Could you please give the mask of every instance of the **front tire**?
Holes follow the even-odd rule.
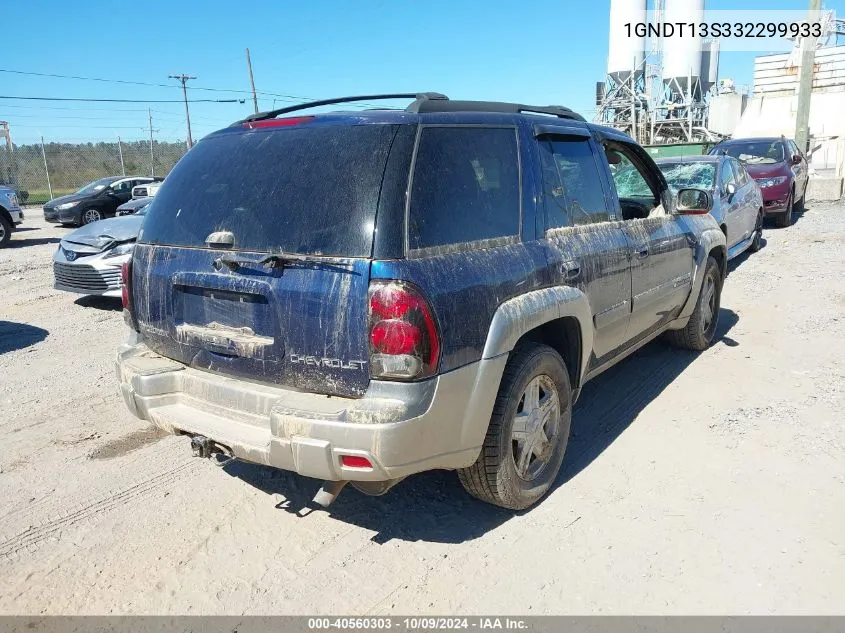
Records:
[[[763,221],[763,213],[761,210],[757,216],[754,234],[752,241],[749,247],[749,252],[755,253],[759,251],[762,247]]]
[[[711,255],[707,261],[700,293],[694,310],[686,326],[679,330],[671,330],[667,332],[667,338],[674,346],[696,351],[702,351],[708,348],[713,342],[718,324],[722,283],[721,271],[719,265]]]
[[[100,211],[96,209],[87,209],[82,212],[81,217],[81,224],[86,225],[99,220],[104,219]]]
[[[785,212],[777,216],[776,225],[780,228],[787,228],[792,224],[792,220],[794,204],[794,190],[791,189],[787,204],[787,208]]]
[[[475,463],[470,467],[458,470],[459,481],[470,494],[483,501],[509,509],[522,510],[536,503],[546,494],[558,475],[568,441],[571,422],[571,389],[568,371],[562,358],[556,351],[545,345],[530,343],[517,347],[506,366],[483,447]]]
[[[4,216],[0,215],[0,248],[6,247],[11,239],[11,235],[13,230],[13,226],[11,222]]]
[[[795,210],[802,214],[806,210],[805,206],[806,194],[806,185],[805,187],[802,196],[794,205]]]

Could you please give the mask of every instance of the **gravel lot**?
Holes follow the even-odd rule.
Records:
[[[116,347],[126,334],[118,302],[70,295],[52,289],[51,254],[67,229],[45,224],[35,208],[0,258],[3,297],[0,306],[0,526],[0,614],[224,613],[241,614],[525,613],[542,614],[632,613],[761,614],[842,613],[845,597],[845,205],[814,205],[790,229],[767,229],[764,250],[733,262],[722,300],[720,342],[699,356],[653,343],[587,386],[575,412],[573,433],[557,488],[535,509],[514,515],[468,498],[450,472],[434,472],[410,478],[382,498],[367,498],[348,488],[327,513],[295,514],[315,492],[319,482],[241,462],[224,466],[191,457],[187,439],[161,435],[130,416],[117,393],[113,364]]]

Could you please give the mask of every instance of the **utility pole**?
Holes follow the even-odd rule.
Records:
[[[0,121],[0,133],[2,133],[5,138],[7,151],[9,159],[8,166],[8,173],[3,176],[10,184],[19,185],[16,167],[14,163],[14,149],[10,133],[9,125],[7,121]]]
[[[189,76],[185,74],[178,75],[170,75],[169,78],[176,79],[182,83],[183,94],[185,106],[187,126],[187,148],[190,150],[193,144],[191,130],[190,116],[187,96],[186,85],[188,80],[196,79],[196,76]]]
[[[809,148],[809,121],[813,76],[815,50],[817,43],[817,38],[810,36],[801,39],[801,62],[798,83],[798,92],[795,133],[794,135],[796,144],[802,152],[807,152]],[[808,20],[810,24],[818,23],[821,6],[821,0],[809,0],[809,13]]]
[[[119,154],[121,166],[122,174],[125,178],[126,174],[124,160],[122,149],[122,145],[120,135],[117,136],[118,142]]]
[[[148,110],[149,116],[149,121],[150,143],[150,149],[151,171],[151,177],[155,177],[154,156],[154,148],[153,133],[151,109]]]
[[[254,110],[256,114],[259,112],[255,86],[253,73],[249,48],[246,48],[246,56],[249,76],[252,94],[254,105]]]
[[[46,157],[46,153],[44,143],[43,136],[41,136],[41,143],[42,155],[48,187],[49,196],[51,201],[53,198],[52,188],[50,179],[49,170]]]

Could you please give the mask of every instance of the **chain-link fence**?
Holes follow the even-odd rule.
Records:
[[[166,176],[186,150],[185,142],[140,141],[90,142],[85,143],[51,142],[45,139],[44,143],[15,145],[13,151],[0,147],[0,183],[9,184],[18,189],[21,200],[24,204],[42,204],[50,199],[76,191],[93,180],[110,176]]]

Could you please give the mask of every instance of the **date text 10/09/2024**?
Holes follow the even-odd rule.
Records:
[[[650,23],[640,22],[632,23],[623,24],[627,37],[710,38],[748,38],[821,37],[823,31],[821,23],[797,22],[767,22],[716,22],[712,23],[702,22],[658,22]]]
[[[528,628],[526,621],[518,618],[498,617],[475,617],[471,618],[459,617],[455,618],[445,617],[405,617],[401,618],[383,617],[357,617],[347,618],[308,618],[308,628],[312,630],[415,630],[512,630],[524,630]]]

